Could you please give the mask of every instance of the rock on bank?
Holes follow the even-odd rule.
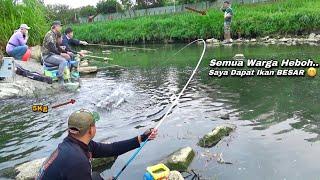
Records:
[[[4,99],[14,97],[23,97],[27,96],[27,97],[44,94],[51,94],[61,89],[59,85],[57,83],[49,84],[45,82],[42,82],[30,79],[29,78],[18,75],[17,74],[13,80],[13,78],[9,78],[0,81],[0,99]],[[15,61],[16,64],[21,66],[23,68],[33,72],[38,72],[39,74],[43,74],[43,68],[40,63],[33,59],[31,59],[26,62],[22,61]]]

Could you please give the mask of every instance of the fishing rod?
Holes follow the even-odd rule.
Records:
[[[199,10],[189,7],[185,7],[185,9],[198,13],[200,13],[202,15],[206,15],[206,11],[203,11]]]
[[[177,105],[180,98],[187,87],[191,81],[197,71],[197,70],[200,65],[206,50],[206,43],[203,39],[200,39],[193,41],[185,46],[176,53],[175,52],[174,56],[190,45],[196,42],[200,42],[199,41],[203,42],[203,50],[201,55],[196,66],[187,82],[175,100],[162,118],[157,125],[153,130],[149,137],[145,140],[135,152],[129,159],[119,172],[117,173],[115,177],[113,177],[113,180],[117,180],[122,173],[134,159],[139,153],[146,144],[148,141],[152,133],[156,130],[158,130],[161,125],[167,117],[173,108]]]
[[[156,51],[156,49],[147,48],[143,48],[133,47],[127,46],[113,45],[100,44],[96,44],[90,43],[86,45],[93,46],[110,47],[123,48],[134,49],[147,50],[151,50]]]
[[[70,100],[64,103],[59,104],[51,107],[54,108],[52,109],[56,108],[69,104],[74,104],[76,101],[74,99],[70,99]]]
[[[88,57],[101,59],[106,60],[114,60],[111,58],[98,56],[88,55],[84,55],[84,57]]]

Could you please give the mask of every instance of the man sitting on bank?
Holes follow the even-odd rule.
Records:
[[[27,44],[26,46],[28,39],[28,29],[31,29],[25,24],[21,24],[19,29],[14,32],[14,33],[9,40],[6,46],[6,51],[9,56],[13,57],[18,60],[21,60],[23,55],[25,54],[28,48]]]
[[[61,31],[62,25],[60,21],[54,21],[52,24],[51,29],[45,36],[43,43],[42,51],[42,55],[44,63],[47,63],[53,65],[59,66],[58,73],[57,77],[60,84],[63,84],[64,82],[63,76],[64,70],[67,66],[67,60],[71,59],[72,52],[67,52],[67,53],[59,51],[57,45],[57,36],[56,34]]]
[[[85,45],[89,44],[85,41],[81,41],[76,39],[73,39],[73,31],[70,27],[66,28],[65,33],[63,37],[62,43],[64,47],[65,46],[67,51],[73,52],[75,54],[79,54],[81,56],[85,55],[82,53],[77,53],[76,51],[72,50],[71,46],[73,45],[76,46],[81,45]]]
[[[56,180],[81,180],[102,179],[100,175],[96,173],[92,173],[92,169],[91,162],[92,158],[97,158],[118,156],[141,146],[139,145],[148,138],[152,141],[157,135],[157,130],[151,129],[140,135],[130,139],[109,144],[98,143],[92,140],[96,133],[96,122],[100,118],[97,114],[84,109],[73,112],[69,117],[68,122],[68,135],[58,147],[44,163],[41,168],[36,180],[45,180],[49,179]]]

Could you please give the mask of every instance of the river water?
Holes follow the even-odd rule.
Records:
[[[190,146],[196,151],[196,156],[189,168],[200,174],[202,179],[319,179],[320,143],[320,114],[319,77],[314,78],[304,77],[256,77],[242,78],[232,77],[224,78],[208,77],[210,59],[231,59],[236,53],[242,53],[248,58],[263,59],[302,58],[300,59],[319,58],[319,48],[315,46],[290,46],[232,45],[234,46],[208,47],[204,60],[198,73],[187,88],[178,105],[159,129],[159,135],[157,139],[147,144],[138,156],[123,174],[121,179],[142,179],[146,167],[157,163],[171,153],[181,147]],[[173,53],[179,50],[183,45],[175,45],[154,45],[148,47],[157,49],[157,51],[129,51],[125,49],[111,49],[112,64],[117,64],[126,68],[110,68],[95,75],[86,76],[82,77],[82,88],[77,92],[65,92],[47,97],[23,98],[13,98],[5,100],[0,100],[0,125],[1,129],[0,144],[0,170],[17,164],[31,160],[48,156],[66,136],[67,120],[69,114],[81,108],[85,108],[99,112],[102,119],[97,123],[97,134],[94,140],[99,141],[115,141],[133,137],[156,125],[187,81],[202,51],[202,46],[193,45],[172,58]],[[197,145],[198,139],[211,130],[216,126],[225,123],[231,123],[237,126],[236,131],[213,148],[202,148]],[[65,101],[71,98],[76,99],[76,103],[52,110],[45,114],[32,112],[30,107],[34,104],[42,103],[50,106]],[[115,174],[125,163],[133,152],[118,157],[112,168],[103,172],[102,176],[106,178]],[[224,160],[233,164],[218,164],[213,155],[222,153]],[[103,55],[102,51],[107,49],[89,49],[99,56]],[[103,62],[95,61],[98,66],[105,66]],[[230,118],[220,118],[228,114]]]

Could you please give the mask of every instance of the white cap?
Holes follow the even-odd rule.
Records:
[[[21,23],[20,28],[29,29],[30,29],[30,26],[29,28],[27,24],[22,24]]]

